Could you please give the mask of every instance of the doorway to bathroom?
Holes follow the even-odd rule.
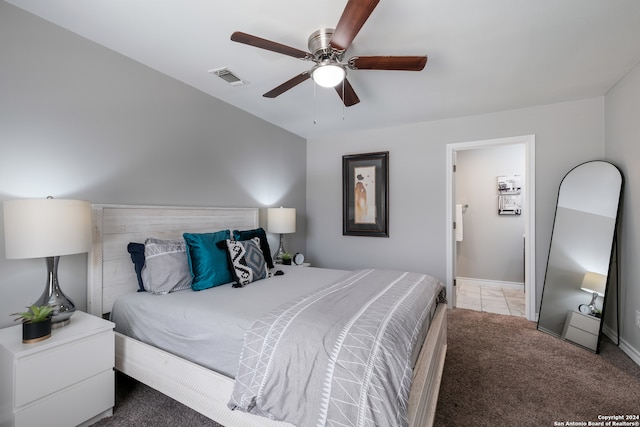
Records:
[[[447,242],[447,288],[450,306],[526,317],[535,321],[534,239],[528,236],[534,236],[534,174],[533,159],[535,136],[528,136],[477,141],[447,145],[447,163],[450,167],[447,183],[447,219],[451,232]]]

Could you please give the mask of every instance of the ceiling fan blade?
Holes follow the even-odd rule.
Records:
[[[334,48],[340,50],[345,50],[349,47],[356,36],[379,2],[379,0],[349,0],[335,29],[330,41],[330,45]]]
[[[289,90],[310,78],[310,74],[309,71],[304,71],[304,72],[296,76],[280,85],[268,92],[262,96],[269,98],[274,98]]]
[[[349,59],[348,64],[350,68],[355,69],[384,70],[415,71],[420,71],[425,67],[427,60],[427,56],[358,56]]]
[[[336,91],[343,101],[345,106],[348,107],[352,106],[360,102],[358,97],[353,88],[346,78],[343,80],[343,84],[337,84],[339,85],[335,86]],[[343,94],[343,86],[344,84],[344,97]]]
[[[278,43],[242,32],[234,32],[231,36],[231,40],[237,42],[249,45],[263,49],[286,55],[301,59],[310,59],[311,55],[304,51]]]

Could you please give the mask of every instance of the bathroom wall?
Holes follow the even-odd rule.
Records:
[[[468,278],[519,283],[524,284],[524,247],[523,234],[525,230],[524,216],[520,215],[499,215],[498,210],[497,176],[507,176],[516,175],[520,177],[522,188],[520,198],[523,203],[526,199],[524,191],[525,186],[525,144],[512,144],[457,151],[455,180],[456,188],[456,203],[469,206],[463,210],[463,240],[456,243],[457,258],[456,263],[456,276]]]

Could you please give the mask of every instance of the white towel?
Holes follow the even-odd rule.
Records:
[[[462,204],[456,204],[456,214],[455,218],[456,226],[455,233],[456,241],[460,242],[463,241],[463,221],[462,212],[463,208]]]

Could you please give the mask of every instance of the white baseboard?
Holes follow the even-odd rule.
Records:
[[[637,364],[640,365],[640,352],[634,348],[629,345],[625,340],[620,340],[620,344],[619,346],[622,350],[624,352]]]
[[[618,340],[617,331],[613,329],[606,324],[604,324],[602,328],[602,333],[611,339],[611,341],[615,343],[619,341]]]
[[[459,276],[455,278],[458,282],[463,281],[472,283],[481,286],[492,286],[506,288],[511,288],[522,289],[524,286],[524,282],[515,282],[494,280],[462,277]]]
[[[618,340],[617,332],[605,324],[603,327],[603,333],[609,337],[614,343],[619,342],[619,348],[633,360],[637,364],[640,366],[640,352],[630,345],[623,339]]]

